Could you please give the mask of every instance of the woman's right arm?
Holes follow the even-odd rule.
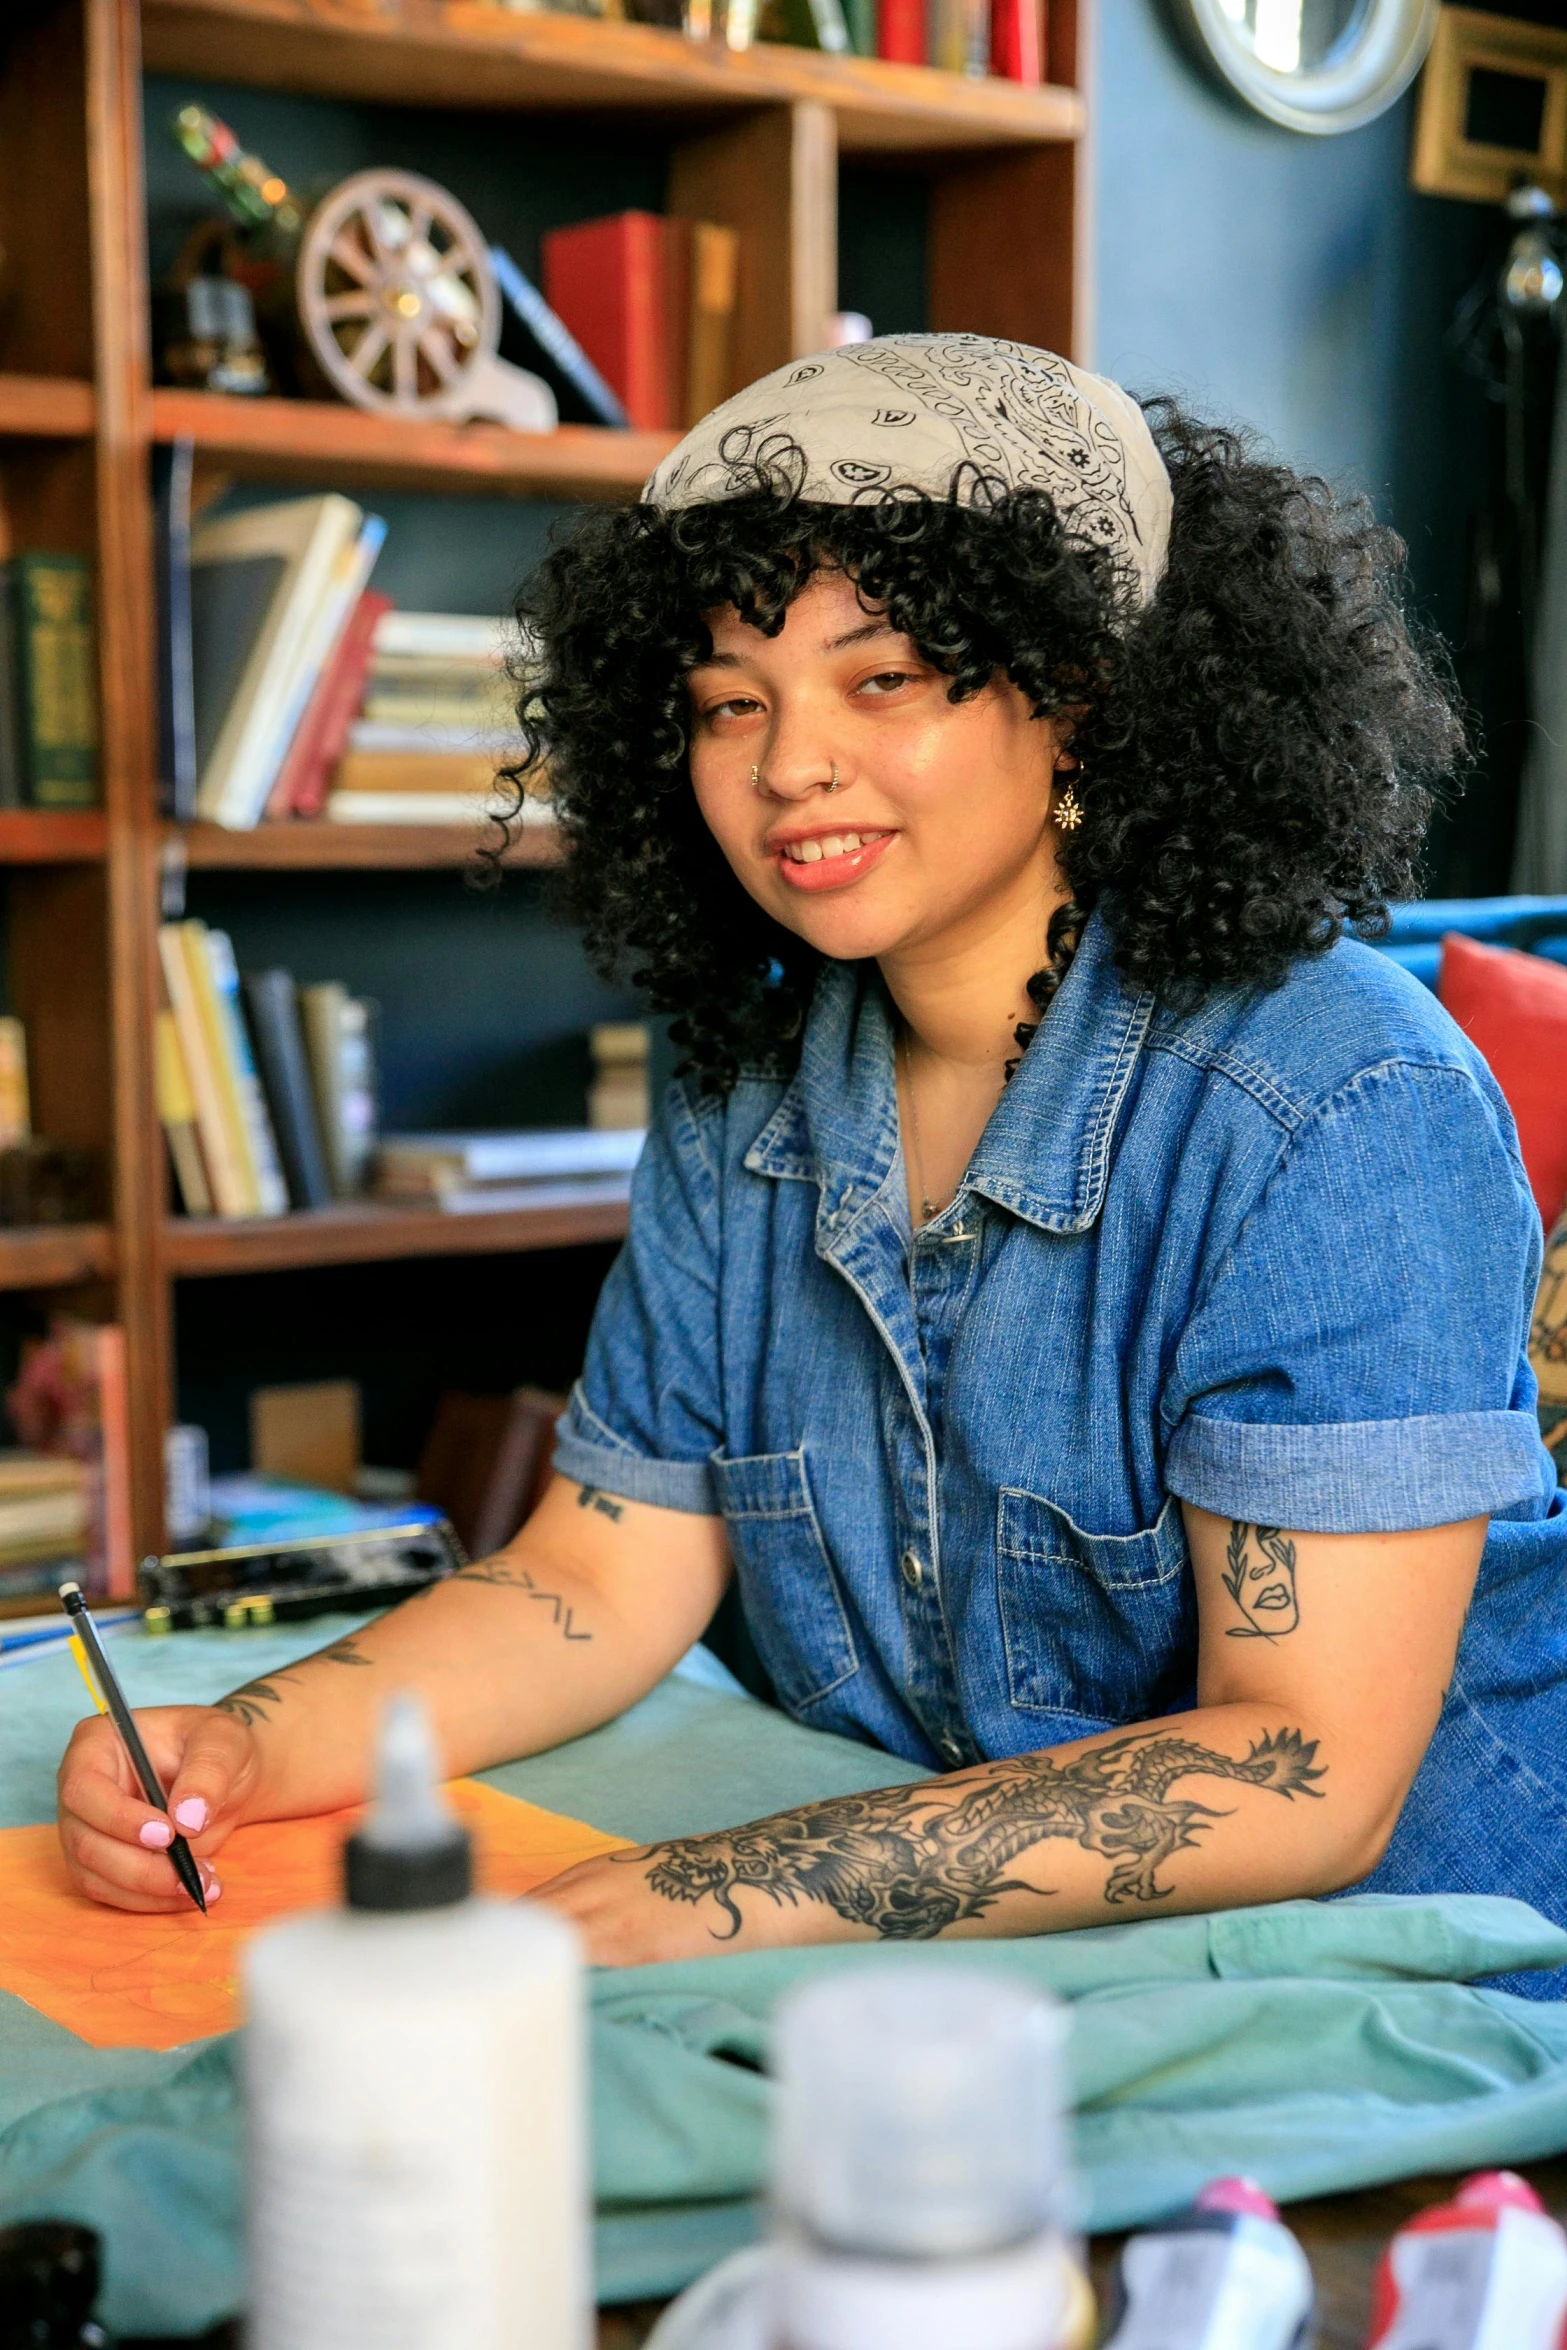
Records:
[[[512,1543],[324,1650],[238,1689],[213,1707],[156,1708],[137,1716],[151,1758],[169,1792],[170,1811],[204,1864],[242,1823],[317,1813],[361,1800],[369,1790],[374,1734],[387,1695],[416,1689],[428,1707],[445,1770],[453,1776],[557,1745],[614,1717],[654,1685],[705,1628],[725,1588],[730,1564],[722,1519],[622,1499],[557,1475],[538,1511]],[[59,1829],[67,1864],[81,1890],[111,1905],[142,1911],[175,1911],[186,1905],[166,1856],[169,1824],[141,1795],[120,1742],[106,1718],[78,1725],[59,1771]]]

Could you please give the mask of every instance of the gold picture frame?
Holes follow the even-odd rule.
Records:
[[[1524,177],[1542,187],[1560,207],[1567,203],[1567,30],[1453,6],[1443,6],[1420,87],[1411,175],[1415,189],[1430,194],[1500,204]],[[1539,86],[1538,133],[1534,146],[1499,144],[1473,134],[1477,97],[1498,96],[1506,84]],[[1476,85],[1475,75],[1491,77],[1490,87]],[[1528,88],[1521,92],[1528,110]]]

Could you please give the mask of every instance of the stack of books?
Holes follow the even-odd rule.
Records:
[[[495,804],[497,771],[526,755],[526,740],[518,730],[514,708],[517,690],[508,661],[514,638],[500,622],[470,615],[383,611],[374,625],[364,697],[331,780],[324,811],[330,821],[348,823],[477,825]],[[524,812],[539,821],[548,815],[546,803],[530,798]]]
[[[629,1198],[631,1175],[645,1142],[645,1130],[541,1129],[505,1133],[479,1132],[386,1136],[376,1162],[375,1190],[379,1198],[404,1204],[434,1205],[452,1214],[488,1213],[537,1207],[565,1207]]]
[[[83,1558],[90,1534],[89,1470],[81,1460],[19,1451],[0,1452],[0,1596],[11,1598],[51,1589],[58,1578],[35,1570]]]
[[[129,1488],[129,1432],[125,1337],[122,1327],[57,1314],[46,1336],[24,1339],[17,1377],[5,1398],[9,1418],[25,1450],[0,1454],[0,1619],[30,1613],[54,1590],[65,1562],[80,1567],[83,1585],[101,1595],[126,1596],[134,1590]]]
[[[168,1003],[158,1014],[155,1042],[158,1103],[180,1200],[187,1214],[242,1219],[317,1208],[362,1193],[375,1145],[377,1118],[370,1006],[335,981],[299,988],[286,970],[239,974],[228,934],[190,920],[161,926],[158,947]]]
[[[191,523],[191,444],[160,453],[161,805],[177,822],[200,818],[230,829],[324,815],[341,822],[477,823],[496,797],[495,775],[526,749],[507,700],[510,643],[503,623],[467,615],[400,614],[368,582],[387,530],[383,521],[338,493],[292,499]]]

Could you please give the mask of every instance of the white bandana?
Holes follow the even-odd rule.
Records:
[[[1073,533],[1106,551],[1148,602],[1164,565],[1172,502],[1168,475],[1140,408],[1120,387],[1040,348],[971,334],[886,336],[792,362],[721,404],[689,432],[644,485],[643,500],[668,509],[713,502],[755,487],[758,470],[778,469],[806,500],[835,504],[870,502],[909,491],[970,504],[990,485],[1044,490]]]

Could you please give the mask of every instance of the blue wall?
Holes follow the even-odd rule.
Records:
[[[1432,616],[1451,633],[1461,625],[1465,522],[1479,467],[1484,405],[1443,354],[1442,339],[1455,302],[1477,272],[1495,219],[1486,209],[1415,196],[1406,185],[1412,97],[1358,133],[1312,138],[1269,125],[1211,85],[1175,38],[1158,0],[1100,0],[1097,105],[1097,366],[1137,391],[1176,390],[1203,410],[1258,427],[1290,461],[1373,493],[1380,512],[1409,538],[1415,589]]]

